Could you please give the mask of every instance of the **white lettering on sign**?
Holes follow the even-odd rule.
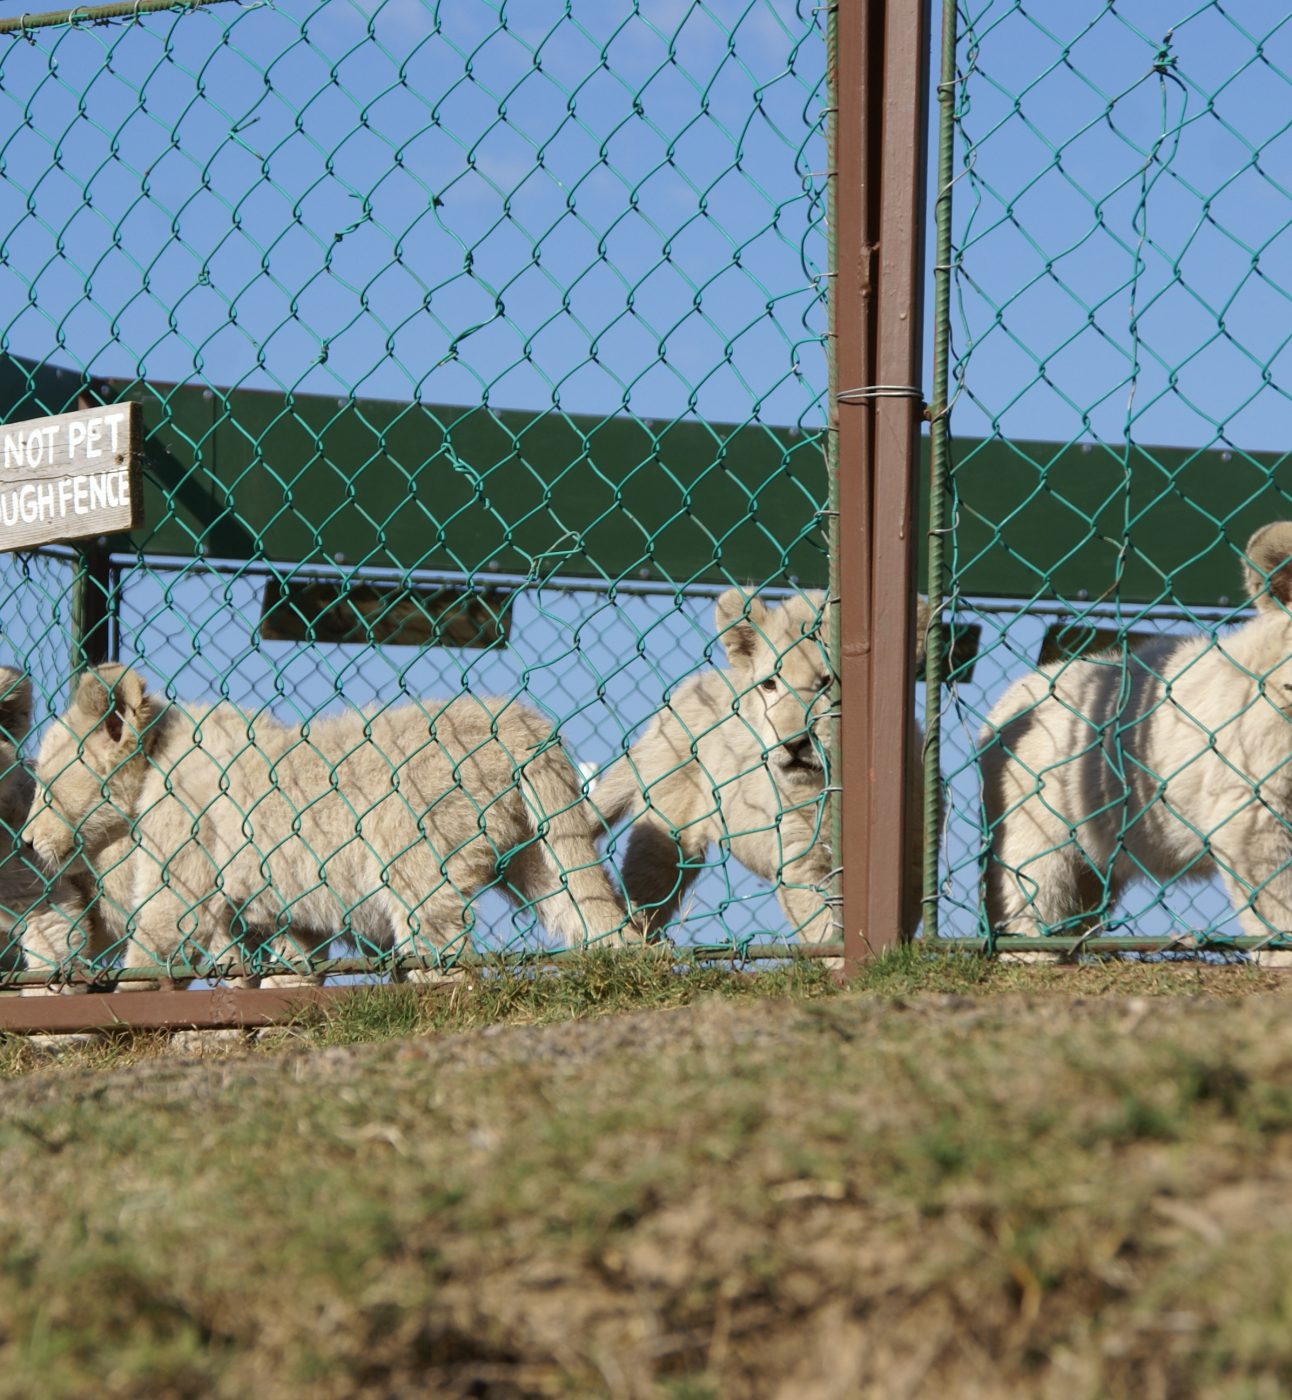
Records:
[[[130,485],[127,471],[119,470],[61,478],[57,481],[36,484],[28,482],[18,487],[6,487],[0,482],[0,523],[11,528],[20,518],[24,523],[55,522],[94,511],[128,506],[130,502]]]
[[[0,550],[29,548],[39,544],[131,530],[139,524],[140,411],[137,404],[127,403],[85,409],[44,419],[0,426]]]

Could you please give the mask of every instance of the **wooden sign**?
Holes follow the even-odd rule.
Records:
[[[0,551],[22,550],[41,545],[127,531],[139,526],[142,495],[140,483],[141,411],[137,403],[119,403],[0,426]]]

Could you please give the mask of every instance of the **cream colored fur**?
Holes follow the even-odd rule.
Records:
[[[37,764],[38,793],[24,833],[46,865],[57,868],[78,854],[95,874],[115,863],[133,928],[126,965],[143,966],[183,951],[227,956],[235,912],[250,926],[314,945],[319,930],[339,930],[349,910],[351,930],[386,948],[409,937],[427,957],[465,930],[470,899],[491,884],[534,903],[536,916],[568,944],[621,934],[625,913],[595,852],[596,817],[582,796],[579,778],[542,717],[515,701],[464,696],[318,720],[302,731],[228,705],[195,706],[159,701],[132,670],[107,665],[86,675],[68,712],[48,730]]]
[[[829,806],[823,799],[831,726],[829,636],[824,594],[811,591],[772,605],[733,587],[718,598],[714,622],[730,668],[706,670],[684,681],[623,758],[611,765],[590,793],[609,823],[634,815],[622,871],[630,902],[654,932],[674,917],[686,892],[703,867],[709,847],[717,845],[758,876],[773,883],[792,933],[807,944],[827,941],[834,934],[826,897],[832,865]],[[912,744],[906,798],[910,850],[919,851],[920,750]],[[920,862],[916,859],[906,877],[907,927],[918,921]],[[922,657],[928,610],[920,603],[917,650]]]
[[[28,813],[34,789],[32,774],[19,760],[18,747],[30,729],[32,713],[32,685],[29,677],[11,668],[0,667],[0,966],[12,971],[25,964],[29,970],[49,972],[52,984],[74,956],[95,955],[102,949],[101,931],[89,911],[84,891],[67,878],[54,882],[54,899],[49,898],[49,883],[34,865],[31,851],[23,847],[19,834]]]
[[[1124,886],[1142,878],[1164,885],[1221,876],[1245,934],[1263,936],[1292,929],[1292,614],[1292,522],[1276,522],[1255,533],[1247,545],[1246,585],[1257,615],[1226,636],[1163,637],[1131,653],[1124,670],[1119,652],[1047,667],[1013,684],[995,705],[982,732],[984,812],[991,838],[985,871],[987,911],[992,927],[1001,934],[1037,934],[1044,930],[1078,932],[1094,927]]]

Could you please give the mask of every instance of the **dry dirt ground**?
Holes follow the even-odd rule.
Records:
[[[342,1028],[194,1059],[149,1054],[46,1066],[12,1046],[0,1095],[0,1397],[652,1397],[1055,1396],[1277,1396],[1292,1389],[1292,993],[1273,977],[1221,968],[1167,973],[1023,974],[957,991],[788,989],[784,997],[703,995],[685,1004],[541,1025],[505,1023],[451,1032],[423,1023],[403,1037],[347,1046]]]

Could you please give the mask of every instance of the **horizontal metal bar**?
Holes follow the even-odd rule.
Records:
[[[1252,610],[1244,599],[1236,599],[1235,605],[1203,604],[1190,608],[1156,604],[1130,604],[1120,607],[1115,603],[1098,602],[1078,607],[1058,603],[1036,602],[1022,599],[1011,601],[980,600],[962,594],[964,612],[969,615],[995,615],[1047,617],[1079,624],[1089,619],[1113,622],[1122,620],[1127,612],[1134,613],[1137,619],[1189,623],[1227,623],[1237,621]]]
[[[840,941],[815,945],[804,945],[781,942],[755,944],[743,949],[714,947],[689,949],[683,948],[674,949],[673,955],[680,960],[711,961],[730,959],[746,961],[777,960],[820,960],[843,957],[845,945]]]
[[[98,23],[115,19],[123,19],[167,10],[182,11],[192,10],[216,3],[226,3],[228,0],[118,0],[118,2],[33,14],[28,14],[0,19],[0,33],[21,34],[37,28],[51,27],[78,22]]]
[[[1074,951],[1089,952],[1232,952],[1259,949],[1270,951],[1292,951],[1292,941],[1284,945],[1273,945],[1268,939],[1244,936],[1227,937],[1202,933],[1191,933],[1172,936],[1151,937],[1107,935],[1088,938],[1047,936],[1013,936],[996,938],[993,946],[997,952],[1048,952],[1066,954]],[[979,939],[965,940],[945,939],[948,944],[964,942],[976,949],[985,949],[985,942]]]
[[[335,582],[339,574],[358,581],[453,585],[467,581],[471,586],[505,589],[547,590],[558,593],[610,593],[647,597],[669,596],[684,593],[687,597],[716,598],[731,585],[729,581],[708,582],[701,580],[676,584],[650,580],[602,579],[586,576],[553,574],[537,582],[528,575],[483,569],[470,572],[446,570],[400,570],[389,566],[339,563],[331,567],[315,563],[274,563],[269,561],[146,555],[115,550],[108,556],[113,567],[121,570],[127,583],[133,570],[140,569],[148,573],[174,573],[193,578],[205,575],[228,577]],[[32,555],[75,566],[77,554],[66,546],[46,545],[26,551]],[[778,599],[794,595],[797,589],[772,582],[758,589],[763,598]]]
[[[0,1032],[23,1034],[56,1034],[120,1029],[151,1030],[258,1028],[291,1022],[307,1007],[333,1008],[347,997],[372,990],[374,983],[353,983],[348,985],[283,987],[250,989],[223,987],[200,990],[124,990],[105,994],[0,996]],[[713,961],[729,958],[757,961],[773,959],[820,959],[843,956],[841,943],[802,947],[783,943],[748,949],[745,953],[729,949],[680,950],[678,960]],[[419,990],[442,990],[454,984],[447,977],[441,984],[424,984]],[[545,960],[559,964],[559,956]]]
[[[108,995],[55,995],[0,998],[0,1031],[25,1034],[44,1033],[54,1034],[117,1029],[152,1029],[156,1030],[258,1028],[292,1021],[305,1007],[334,1007],[365,987],[349,986],[241,989],[217,988],[199,992],[155,991],[122,992]]]

